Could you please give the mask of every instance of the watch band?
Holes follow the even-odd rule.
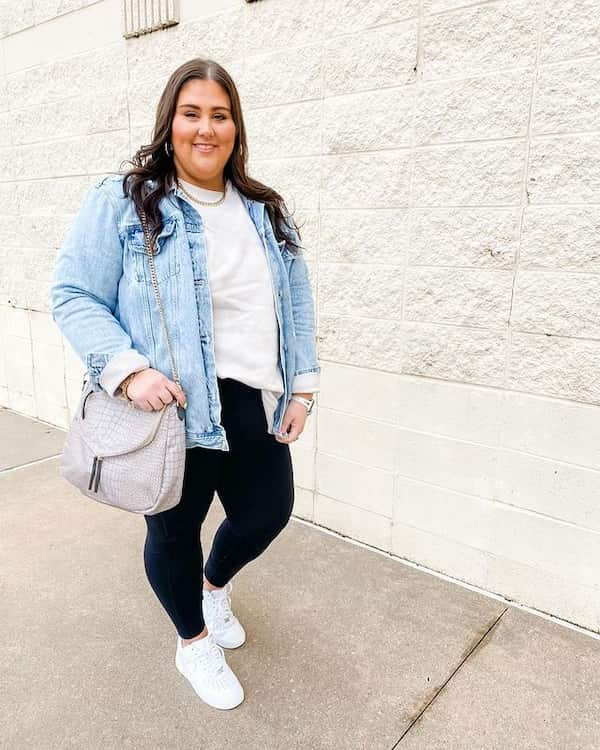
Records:
[[[314,399],[315,398],[307,399],[301,396],[296,395],[292,395],[291,400],[297,401],[305,406],[307,410],[307,414],[310,414],[313,408],[315,402]]]

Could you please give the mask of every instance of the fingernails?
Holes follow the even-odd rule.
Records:
[[[186,409],[187,409],[188,405],[188,403],[186,400],[183,405],[183,408]]]

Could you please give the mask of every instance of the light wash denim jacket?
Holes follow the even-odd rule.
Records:
[[[142,227],[132,200],[122,194],[122,176],[111,175],[98,181],[88,192],[58,255],[51,292],[52,317],[86,366],[95,391],[103,388],[109,395],[120,398],[119,385],[127,374],[151,367],[172,378],[170,362],[154,294]],[[156,271],[175,362],[188,405],[185,414],[187,448],[198,446],[223,450],[230,450],[222,423],[214,349],[211,302],[202,216],[185,199],[175,184],[159,205],[164,225],[157,239]],[[320,369],[317,363],[313,296],[302,251],[296,255],[276,239],[264,203],[241,196],[265,248],[272,280],[275,307],[279,325],[279,358],[285,391],[278,400],[273,419],[273,432],[280,432],[283,416],[292,392],[316,391]]]

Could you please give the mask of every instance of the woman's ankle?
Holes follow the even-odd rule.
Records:
[[[182,643],[184,647],[191,643],[195,641],[203,638],[207,636],[208,635],[208,631],[206,627],[205,627],[202,632],[198,635],[190,639],[186,639],[182,638]]]
[[[219,590],[224,587],[218,587],[211,584],[204,576],[203,581],[203,588],[210,591],[215,590]]]

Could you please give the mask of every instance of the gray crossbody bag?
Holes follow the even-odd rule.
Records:
[[[137,408],[125,399],[111,396],[103,390],[95,391],[89,377],[84,382],[78,407],[70,426],[62,454],[61,475],[84,495],[105,504],[131,512],[152,515],[174,507],[180,501],[184,475],[186,450],[184,409],[174,400],[159,410],[147,412]],[[142,210],[141,221],[143,228],[153,287],[168,350],[174,381],[181,387],[173,356],[160,295],[146,215]]]

